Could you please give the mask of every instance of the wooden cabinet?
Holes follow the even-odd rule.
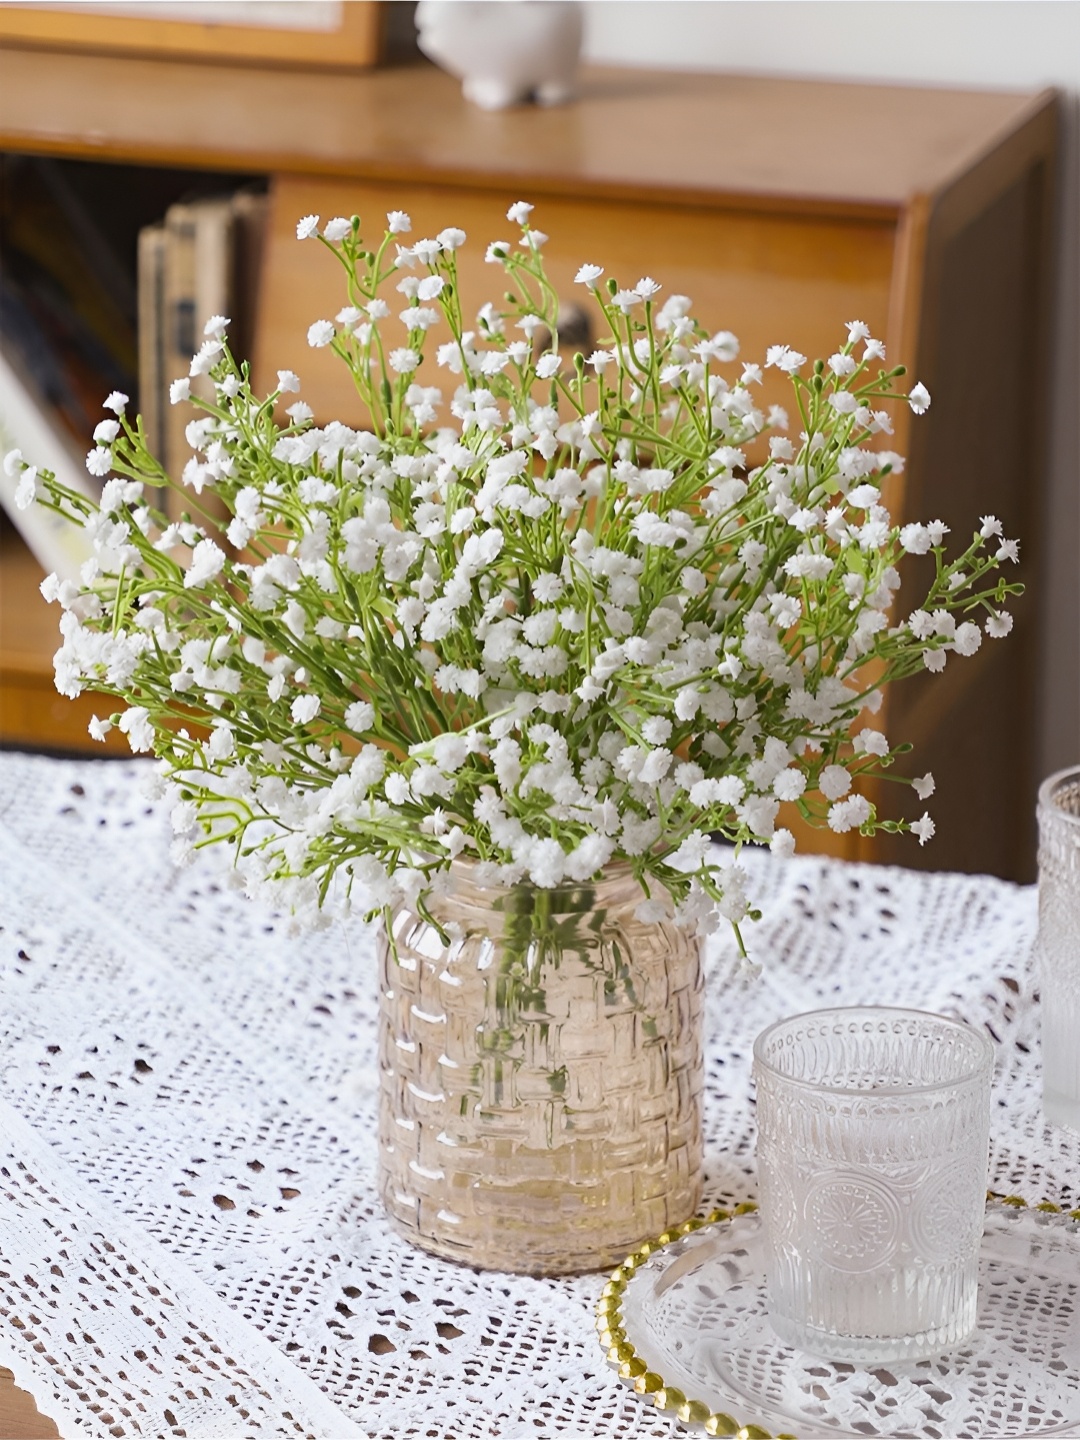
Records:
[[[899,516],[945,519],[959,538],[979,515],[994,512],[1025,543],[1022,579],[1037,588],[1039,519],[1044,471],[1040,379],[1045,375],[1057,110],[1055,97],[629,71],[588,71],[575,105],[489,114],[465,105],[455,81],[424,66],[347,77],[7,50],[0,52],[0,149],[266,173],[273,199],[256,341],[256,378],[265,385],[278,367],[295,368],[319,417],[357,418],[358,405],[339,362],[306,346],[307,325],[340,309],[339,271],[331,256],[294,238],[297,216],[360,213],[373,233],[390,207],[409,210],[417,234],[459,224],[471,237],[463,283],[466,300],[486,298],[502,275],[481,263],[485,242],[508,233],[505,206],[520,197],[535,202],[556,287],[569,297],[577,264],[592,259],[630,285],[644,273],[693,298],[704,322],[736,331],[749,358],[781,340],[815,356],[835,349],[845,320],[863,318],[935,396],[929,416],[914,428],[899,414],[897,446],[911,461],[891,500]],[[866,847],[865,857],[1030,878],[1033,872],[1035,605],[1030,595],[1018,606],[1014,638],[896,689],[886,702],[886,731],[916,744],[913,766],[937,775],[938,839],[923,852],[907,837]],[[8,693],[26,685],[27,661],[10,664],[11,607],[38,603],[21,582],[6,587],[0,662],[5,740],[32,743],[42,732],[24,721],[38,702],[8,703]],[[864,854],[859,837],[826,837],[835,853]],[[65,744],[83,743],[74,717]]]

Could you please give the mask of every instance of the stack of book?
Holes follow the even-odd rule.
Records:
[[[108,201],[73,183],[64,163],[37,157],[1,157],[0,204],[0,454],[18,448],[30,462],[53,470],[64,484],[92,496],[101,484],[86,472],[84,460],[107,393],[117,389],[130,397],[129,413],[141,412],[150,448],[171,475],[178,478],[191,451],[183,433],[196,411],[188,404],[169,404],[171,380],[186,375],[208,318],[218,314],[230,316],[229,340],[238,359],[251,353],[267,197],[246,188],[234,194],[190,199],[169,205],[162,220],[139,230],[135,265],[102,222]],[[0,503],[43,568],[74,577],[88,553],[82,534],[37,505],[21,510],[14,504],[15,479],[0,471]],[[171,495],[162,507],[172,513]]]

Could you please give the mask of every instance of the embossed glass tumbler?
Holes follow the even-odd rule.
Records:
[[[1039,959],[1042,1024],[1043,1100],[1046,1119],[1080,1131],[1080,766],[1054,774],[1040,786],[1037,809],[1039,829],[1039,919],[1037,949]]]
[[[760,1034],[754,1046],[761,1206],[765,1233],[768,1306],[773,1328],[786,1344],[832,1359],[864,1365],[929,1358],[961,1345],[975,1329],[978,1257],[985,1202],[993,1047],[987,1038],[960,1022],[924,1012],[882,1006],[821,1010],[781,1021]]]

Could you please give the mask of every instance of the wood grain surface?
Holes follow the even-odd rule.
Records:
[[[1023,120],[1033,103],[1031,95],[805,81],[749,76],[585,69],[578,102],[549,110],[529,105],[491,114],[464,102],[458,81],[428,66],[398,67],[361,76],[261,71],[257,69],[19,49],[0,46],[0,148],[195,166],[441,181],[490,188],[527,184],[531,195],[573,192],[641,200],[676,196],[714,206],[722,194],[767,205],[770,197],[863,214],[895,213],[911,194],[938,189]]]
[[[59,606],[47,604],[38,590],[45,572],[17,536],[7,518],[0,515],[0,743],[53,750],[90,749],[96,754],[130,752],[125,737],[114,730],[103,744],[91,741],[86,730],[92,714],[106,715],[120,707],[114,698],[84,694],[74,701],[59,695],[54,686],[52,656],[60,645]]]
[[[0,1367],[0,1440],[53,1440],[61,1434],[53,1421],[39,1412],[32,1396],[15,1385],[11,1370]]]
[[[9,1],[0,7],[0,43],[53,49],[156,56],[181,56],[202,61],[360,69],[373,65],[379,57],[380,7],[372,0],[350,0],[340,7],[340,19],[335,29],[323,30],[267,25],[227,24],[145,16],[81,13],[73,8],[55,11]]]

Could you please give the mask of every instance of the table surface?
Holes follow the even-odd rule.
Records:
[[[230,889],[224,857],[208,854],[186,871],[171,868],[166,807],[144,794],[152,768],[143,761],[63,761],[0,753],[0,855],[5,895],[0,936],[0,1358],[64,1436],[365,1436],[372,1440],[671,1436],[672,1423],[625,1389],[605,1366],[591,1323],[603,1276],[547,1281],[480,1273],[432,1260],[393,1235],[374,1197],[375,993],[370,938],[360,927],[303,934]],[[755,1193],[749,1043],[772,1018],[825,1004],[883,1002],[952,1013],[988,1030],[998,1044],[991,1164],[993,1188],[1076,1203],[1080,1178],[1078,1137],[1043,1125],[1038,1098],[1037,1002],[1029,967],[1036,912],[1034,891],[984,877],[921,873],[755,853],[746,863],[765,916],[750,941],[765,970],[756,981],[739,966],[726,936],[709,945],[706,1206]]]

